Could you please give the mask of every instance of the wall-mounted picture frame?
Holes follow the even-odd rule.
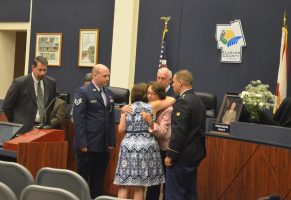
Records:
[[[237,93],[226,93],[224,96],[220,109],[217,119],[217,123],[219,123],[229,125],[233,122],[235,122],[239,120],[243,106],[243,101]]]
[[[62,41],[62,33],[36,33],[36,44],[35,55],[38,56],[42,56],[46,58],[48,62],[48,66],[60,66],[61,64]]]
[[[99,35],[100,29],[80,29],[79,44],[78,66],[81,67],[92,67],[98,63],[98,53],[99,39]]]

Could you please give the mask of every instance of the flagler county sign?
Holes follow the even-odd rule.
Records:
[[[221,57],[220,62],[225,63],[241,63],[242,59],[242,47],[246,47],[246,44],[240,20],[235,20],[230,22],[230,24],[217,24],[216,27],[216,33],[215,37],[217,42],[217,48],[222,50],[221,51]]]

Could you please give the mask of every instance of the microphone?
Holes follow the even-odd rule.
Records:
[[[61,93],[60,94],[56,96],[53,98],[45,109],[44,123],[42,124],[38,124],[40,125],[36,126],[36,128],[41,129],[49,129],[53,128],[51,126],[47,124],[47,112],[48,110],[54,102],[55,102],[56,98],[62,97],[66,97],[67,94]]]

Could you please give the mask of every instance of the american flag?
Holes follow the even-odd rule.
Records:
[[[163,32],[162,39],[161,49],[159,61],[159,68],[163,67],[167,67],[167,35],[168,29],[169,28],[165,27]]]

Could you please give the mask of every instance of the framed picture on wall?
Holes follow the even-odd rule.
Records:
[[[48,65],[51,66],[60,66],[61,64],[61,59],[62,39],[62,33],[36,33],[36,47],[35,52],[36,56],[41,56],[45,57],[48,61]]]
[[[221,123],[223,124],[230,125],[232,121],[233,122],[238,121],[242,110],[243,105],[243,101],[240,97],[239,94],[233,93],[226,93],[224,96],[222,104],[217,118],[217,123]]]
[[[79,43],[79,49],[78,62],[78,66],[83,67],[91,67],[97,64],[98,62],[98,56],[99,36],[99,29],[82,29],[80,30]]]

